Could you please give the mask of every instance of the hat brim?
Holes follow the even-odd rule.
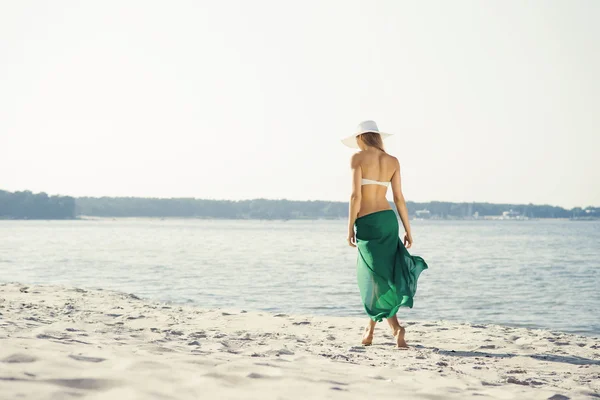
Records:
[[[390,136],[392,136],[392,134],[376,131],[363,131],[354,134],[348,137],[341,140],[342,143],[348,147],[352,148],[359,149],[358,143],[357,142],[356,137],[362,134],[371,132],[373,133],[377,133],[381,135],[382,139],[384,139]]]

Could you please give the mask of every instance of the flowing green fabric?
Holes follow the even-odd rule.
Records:
[[[385,210],[366,215],[357,219],[355,224],[358,253],[357,268],[358,284],[365,310],[372,320],[377,321],[394,316],[400,307],[413,307],[413,298],[417,289],[417,281],[422,271],[428,268],[426,262],[420,257],[410,255],[399,237],[399,226],[397,217],[393,210]]]

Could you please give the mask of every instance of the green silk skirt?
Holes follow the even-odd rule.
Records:
[[[399,237],[399,229],[398,218],[393,210],[383,210],[357,218],[355,225],[356,229],[356,239],[358,251],[357,268],[358,285],[366,313],[373,321],[380,321],[385,318],[393,317],[398,311],[400,307],[413,307],[413,301],[417,288],[417,281],[422,271],[428,268],[426,262],[420,257],[410,255]]]

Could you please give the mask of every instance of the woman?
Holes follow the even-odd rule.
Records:
[[[406,204],[401,189],[400,167],[397,159],[384,151],[382,137],[390,136],[379,131],[374,121],[365,121],[358,125],[357,133],[341,141],[348,146],[361,149],[351,157],[352,181],[352,192],[349,209],[348,232],[348,245],[359,248],[357,265],[358,283],[364,307],[370,319],[362,339],[363,346],[372,344],[375,324],[384,318],[388,321],[399,348],[408,348],[405,339],[405,329],[400,326],[396,314],[400,307],[412,307],[419,274],[428,267],[422,258],[410,255],[407,250],[413,243]],[[398,238],[399,229],[398,220],[386,197],[386,192],[391,182],[394,202],[405,230],[403,242]]]

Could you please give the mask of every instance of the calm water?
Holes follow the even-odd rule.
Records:
[[[355,279],[355,251],[345,243],[346,221],[286,221],[120,220],[94,221],[0,221],[0,282],[45,283],[107,288],[133,293],[155,300],[193,303],[203,307],[221,307],[265,310],[290,313],[340,315],[363,315]],[[592,335],[600,335],[600,222],[566,221],[412,221],[415,243],[411,253],[423,256],[431,267],[421,275],[414,310],[402,309],[399,315],[402,320],[446,320],[519,325],[548,328]]]

